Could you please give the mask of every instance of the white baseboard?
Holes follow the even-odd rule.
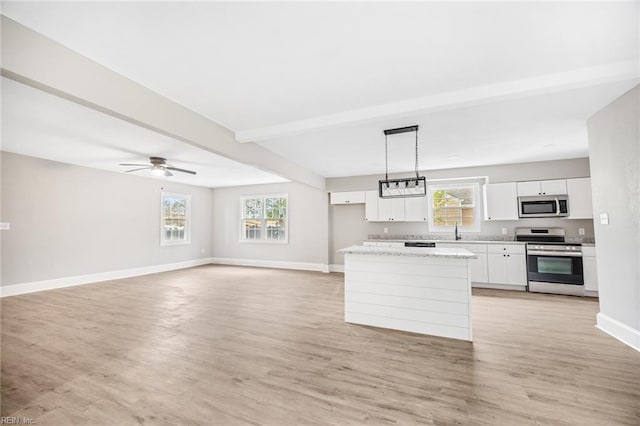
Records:
[[[332,264],[330,265],[329,266],[329,271],[332,272],[344,273],[344,265],[342,264]]]
[[[515,285],[495,284],[490,283],[472,282],[472,288],[476,288],[497,289],[501,290],[520,291],[526,291],[526,286]]]
[[[640,330],[637,330],[610,317],[602,313],[597,313],[597,328],[638,351],[640,351]]]
[[[132,277],[187,268],[211,263],[211,258],[203,258],[180,262],[127,269],[90,274],[78,276],[58,278],[54,279],[16,284],[0,287],[0,297],[5,297],[41,291],[81,285],[105,281]]]
[[[271,268],[283,269],[302,270],[315,271],[327,273],[330,271],[329,265],[325,264],[317,263],[289,262],[283,261],[259,260],[255,259],[229,258],[221,258],[215,257],[211,259],[211,263],[216,264],[240,266],[247,266]]]

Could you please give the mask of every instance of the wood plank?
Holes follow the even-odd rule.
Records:
[[[598,299],[474,289],[473,302],[474,343],[345,323],[343,275],[269,269],[213,265],[0,299],[2,327],[1,380],[1,416],[26,415],[39,424],[89,424],[93,425],[186,424],[342,425],[381,424],[556,425],[638,425],[640,393],[640,354],[595,328]],[[454,295],[452,290],[404,287],[408,291]]]

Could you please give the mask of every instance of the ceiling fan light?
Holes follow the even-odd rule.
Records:
[[[151,173],[152,173],[157,176],[167,176],[165,172],[166,172],[166,170],[160,167],[155,167],[155,166],[151,169]]]

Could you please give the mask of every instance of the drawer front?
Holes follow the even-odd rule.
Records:
[[[488,249],[488,253],[501,254],[525,254],[525,245],[521,244],[487,244]]]
[[[587,247],[583,246],[582,248],[582,252],[584,257],[596,257],[596,248],[594,247]]]

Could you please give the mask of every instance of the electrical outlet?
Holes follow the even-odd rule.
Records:
[[[383,233],[386,234],[388,233],[388,228],[386,227],[383,228]]]
[[[201,250],[201,254],[205,254],[205,250],[203,247]]]
[[[579,228],[579,235],[585,235],[585,229],[583,228]]]
[[[502,231],[502,234],[507,234],[508,232],[507,228],[505,227],[503,227],[501,231]]]
[[[10,223],[0,223],[0,230],[10,230]]]
[[[599,215],[600,223],[600,224],[604,225],[608,225],[609,224],[609,220],[608,213],[602,213]]]

